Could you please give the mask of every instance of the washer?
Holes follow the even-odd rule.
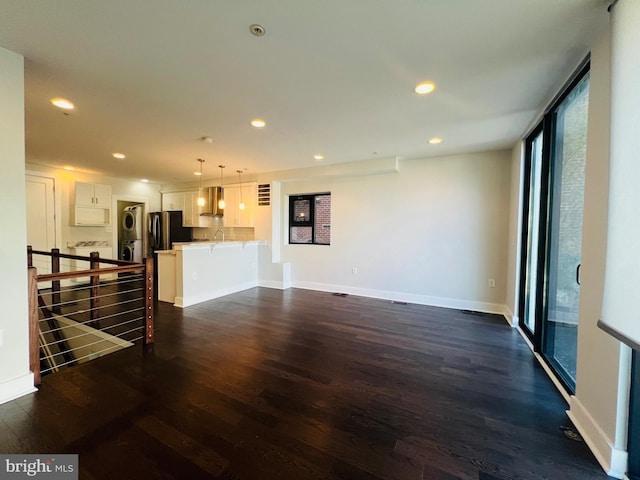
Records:
[[[142,240],[127,240],[121,243],[120,260],[142,263]]]
[[[124,208],[122,216],[122,224],[123,240],[142,240],[143,228],[142,206],[131,206]]]

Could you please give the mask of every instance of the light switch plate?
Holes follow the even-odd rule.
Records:
[[[0,329],[0,347],[4,346],[3,345],[3,330]]]

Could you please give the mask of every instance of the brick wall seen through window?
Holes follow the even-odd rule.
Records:
[[[289,244],[311,244],[330,245],[331,211],[331,193],[322,193],[320,194],[314,194],[294,195],[289,197],[289,214],[290,218],[289,239]]]

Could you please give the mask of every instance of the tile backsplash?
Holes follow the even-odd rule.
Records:
[[[251,227],[223,227],[225,241],[242,241],[255,240],[255,229]],[[216,232],[222,225],[222,219],[214,218],[214,227],[202,228],[193,228],[193,240],[213,240]],[[220,233],[218,233],[218,237],[214,239],[218,241],[222,240]]]

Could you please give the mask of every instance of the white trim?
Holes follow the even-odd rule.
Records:
[[[534,346],[526,335],[520,327],[516,326],[517,330],[525,341],[528,346],[532,352],[535,358],[545,371],[547,375],[550,379],[556,388],[563,397],[566,403],[569,404],[570,402],[570,396],[566,390],[557,378],[557,377],[547,364],[539,353],[535,352]]]
[[[186,297],[176,297],[174,306],[183,308],[214,299],[253,288],[258,286],[258,280],[253,280],[248,282],[216,290],[202,294]]]
[[[610,476],[620,479],[625,478],[625,473],[627,468],[628,454],[626,451],[615,448],[611,441],[601,429],[577,397],[571,396],[569,404],[570,409],[567,414],[587,444],[605,472]]]
[[[563,397],[566,403],[570,405],[570,396],[564,387],[560,382],[557,377],[539,353],[534,352],[534,356],[545,371],[559,392]]]
[[[359,296],[424,305],[456,309],[479,311],[485,313],[499,314],[505,316],[506,305],[483,302],[430,296],[393,291],[378,290],[361,288],[343,285],[342,286],[312,282],[297,281],[293,281],[291,286],[295,288],[328,292],[337,292],[350,294]]]
[[[261,280],[258,282],[258,286],[261,287],[277,289],[281,290],[285,290],[291,286],[286,286],[284,281],[266,280]]]
[[[37,391],[37,388],[34,387],[34,377],[33,373],[29,373],[29,374],[4,382],[0,384],[0,404],[2,404],[18,398],[24,395]]]
[[[505,304],[504,309],[504,314],[505,318],[512,328],[513,327],[517,327],[519,322],[518,321],[518,316],[514,315],[509,306]]]

